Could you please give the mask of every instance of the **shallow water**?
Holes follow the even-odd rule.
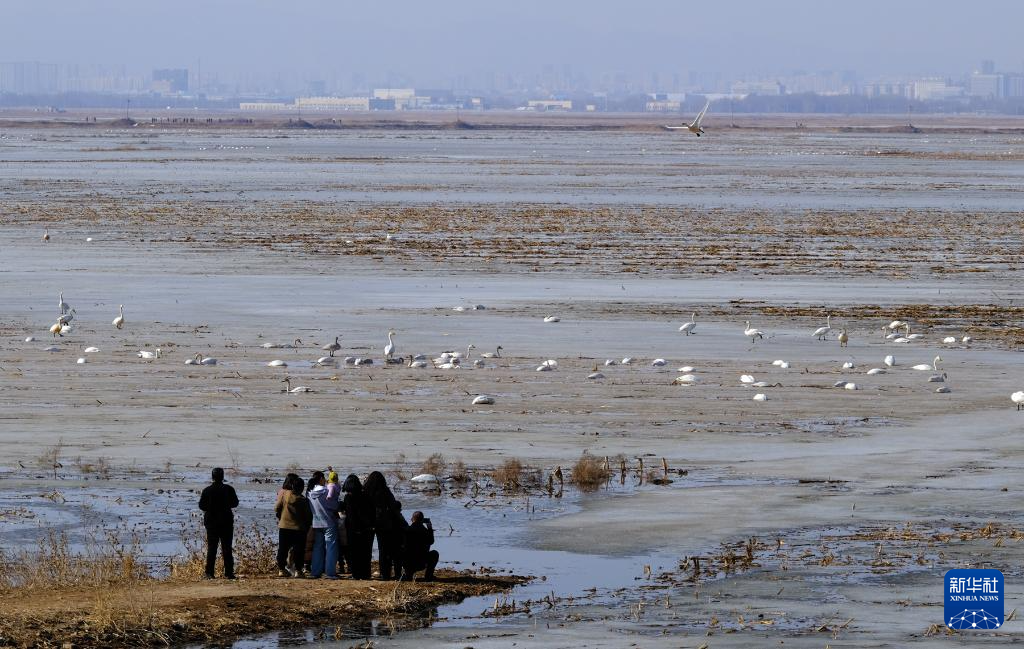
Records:
[[[786,210],[902,208],[982,210],[1018,210],[1024,166],[1012,161],[942,160],[870,155],[881,150],[921,153],[953,151],[970,154],[1023,154],[1021,137],[1001,134],[875,134],[718,132],[699,140],[668,133],[563,133],[426,131],[398,134],[353,130],[326,132],[271,131],[219,133],[169,131],[142,127],[128,131],[49,130],[35,135],[15,130],[0,140],[1,187],[14,199],[35,190],[24,182],[58,182],[61,196],[136,196],[208,202],[237,199],[241,193],[249,200],[392,202],[406,204],[446,203],[655,205],[708,208],[756,208]]]

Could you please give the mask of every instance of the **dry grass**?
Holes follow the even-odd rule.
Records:
[[[75,462],[77,468],[82,475],[87,475],[94,474],[98,477],[104,479],[109,479],[111,474],[111,467],[107,458],[101,457],[91,462],[79,457]]]
[[[445,459],[441,453],[434,453],[427,458],[423,463],[421,467],[421,473],[439,476],[444,474],[447,465]]]
[[[455,482],[459,484],[465,484],[471,481],[471,477],[468,469],[462,460],[460,459],[455,461],[452,465],[448,476]]]
[[[39,541],[36,547],[10,551],[0,549],[0,593],[21,589],[35,590],[74,586],[117,585],[134,584],[152,578],[143,558],[143,548],[147,540],[134,529],[123,536],[118,530],[109,530],[100,535],[87,538],[81,550],[73,550],[70,540],[63,531],[50,530]]]
[[[235,521],[233,552],[237,574],[250,576],[275,574],[277,567],[275,562],[278,539],[276,535],[257,524],[250,524]],[[201,524],[187,524],[182,526],[179,534],[184,553],[171,559],[170,572],[172,578],[188,580],[200,579],[205,573],[206,543],[205,532]],[[218,555],[218,572],[223,565]]]
[[[610,472],[603,460],[584,452],[571,470],[571,482],[578,488],[585,491],[595,490],[606,484],[610,477]]]
[[[64,443],[61,438],[57,443],[43,451],[37,458],[37,463],[40,468],[52,470],[54,479],[57,479],[57,470],[62,467],[60,460],[62,456]]]
[[[491,472],[491,477],[495,484],[500,486],[507,491],[515,491],[523,488],[523,480],[524,468],[520,460],[516,458],[508,458],[498,467]]]

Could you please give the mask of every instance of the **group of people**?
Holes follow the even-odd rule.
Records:
[[[295,473],[288,473],[277,495],[275,507],[279,533],[277,564],[279,576],[337,579],[347,571],[353,579],[371,579],[372,541],[377,540],[379,577],[383,580],[411,580],[422,570],[425,582],[433,580],[440,554],[431,548],[434,541],[432,522],[417,510],[407,522],[402,512],[401,502],[396,499],[379,470],[370,473],[364,484],[352,473],[340,485],[338,475],[329,467],[327,472],[317,471],[305,482]],[[206,578],[213,578],[218,545],[222,550],[225,578],[234,579],[232,548],[233,509],[239,505],[237,495],[232,487],[224,483],[224,470],[216,467],[212,473],[213,483],[204,489],[198,507],[203,511],[207,537]]]

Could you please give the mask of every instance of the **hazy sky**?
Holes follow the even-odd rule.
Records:
[[[853,69],[865,75],[892,73],[961,73],[975,69],[982,58],[995,59],[1000,69],[1020,71],[1024,65],[1024,0],[857,0],[726,0],[697,2],[660,0],[453,0],[449,1],[245,0],[0,0],[0,61],[28,61],[127,64],[131,70],[147,71],[154,67],[193,67],[201,57],[204,70],[226,74],[292,75],[300,78],[347,77],[357,71],[372,77],[392,72],[430,80],[483,71],[538,72],[546,63],[587,73],[695,70],[731,74],[784,73],[792,70]]]

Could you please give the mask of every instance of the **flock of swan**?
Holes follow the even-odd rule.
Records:
[[[468,367],[487,368],[487,362],[502,358],[503,347],[498,345],[493,352],[485,352],[472,359],[475,345],[469,343],[465,352],[448,350],[433,358],[423,354],[398,355],[395,330],[388,330],[381,360],[386,365],[403,365],[412,369],[456,370]],[[352,366],[374,365],[374,358],[349,356],[340,359],[334,355],[342,349],[339,335],[332,342],[322,345],[321,350],[329,354],[312,361],[310,367],[338,367],[341,363]],[[913,333],[911,322],[894,320],[881,327],[885,340],[894,344],[904,344],[923,339],[923,334]],[[63,292],[58,295],[58,314],[55,324],[48,329],[54,339],[70,334],[76,311],[65,300]],[[945,383],[947,375],[940,372],[941,356],[935,356],[931,363],[921,363],[910,366],[914,371],[934,372],[926,380],[931,383]],[[678,369],[679,374],[671,384],[691,386],[702,382],[695,367],[687,365]],[[889,354],[882,359],[882,366],[868,368],[864,374],[871,376],[888,373],[897,365],[895,355]],[[756,388],[781,387],[779,382],[758,381],[752,374],[741,374],[740,385]],[[197,353],[183,361],[187,366],[216,366],[218,359]],[[830,313],[825,324],[811,331],[811,337],[823,342],[828,341],[833,330]],[[754,344],[767,336],[747,320],[741,333]],[[678,331],[686,336],[697,335],[697,314],[693,312],[689,321],[678,327]],[[153,350],[138,350],[137,357],[146,361],[156,361],[162,358],[162,349],[158,347]],[[942,339],[943,344],[968,346],[973,342],[970,336],[947,336]],[[536,367],[536,372],[549,372],[558,369],[558,360],[548,358]],[[126,323],[123,303],[110,325],[119,330],[125,329]],[[285,377],[286,391],[294,394],[313,392],[309,386],[291,386],[291,377]],[[262,343],[264,349],[286,348],[297,349],[303,344],[299,338],[291,344]],[[603,362],[606,367],[635,364],[636,359],[627,357],[620,360],[608,359]],[[833,387],[849,390],[862,389],[855,381],[839,380]],[[495,403],[494,396],[478,395],[472,401],[472,405],[490,405]],[[1024,409],[1024,391],[1017,391],[1009,397],[1019,410]],[[596,363],[586,378],[594,381],[606,378]],[[835,338],[843,348],[847,346],[849,334],[843,327]],[[282,359],[272,359],[265,366],[275,368],[288,368],[288,362]],[[782,359],[773,361],[772,366],[779,369],[790,369],[790,363]],[[669,364],[664,358],[654,358],[650,367],[661,368]],[[543,323],[558,323],[562,319],[556,315],[543,316]],[[99,347],[89,346],[83,350],[85,355],[100,353]],[[756,401],[768,401],[767,393],[759,392],[752,398]],[[855,370],[853,360],[842,363],[842,370]],[[952,389],[942,384],[934,392],[949,393]],[[59,347],[52,345],[43,349],[52,352],[60,351]],[[77,364],[86,364],[88,356],[77,358]],[[475,305],[472,310],[483,310],[483,305]],[[30,335],[25,342],[37,340]]]

